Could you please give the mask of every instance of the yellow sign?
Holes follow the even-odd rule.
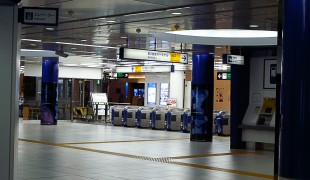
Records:
[[[263,105],[261,109],[261,113],[269,113],[273,114],[275,112],[276,104],[276,99],[274,98],[264,98],[263,103]]]
[[[142,66],[135,66],[135,72],[142,72]]]
[[[177,63],[181,62],[181,55],[178,53],[170,53],[170,62],[173,62]]]

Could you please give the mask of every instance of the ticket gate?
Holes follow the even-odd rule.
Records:
[[[112,115],[111,119],[111,123],[115,126],[123,126],[123,111],[125,107],[123,106],[112,106],[111,111],[111,115]]]
[[[151,128],[154,129],[166,129],[166,116],[165,118],[167,111],[167,109],[165,108],[160,107],[157,107],[153,108],[151,115]]]
[[[123,125],[125,126],[132,127],[136,127],[137,125],[137,120],[136,115],[137,117],[137,111],[139,108],[139,106],[126,106],[123,111]]]
[[[223,111],[219,111],[216,115],[215,119],[214,120],[214,128],[213,128],[215,133],[219,135],[230,135],[230,114],[228,114],[228,112]]]
[[[183,130],[182,125],[183,127],[182,116],[183,112],[184,114],[184,109],[176,108],[172,108],[174,109],[169,109],[166,115],[167,126],[167,130],[170,131],[170,130],[175,131],[179,131]]]
[[[151,126],[151,117],[152,109],[154,108],[148,107],[142,107],[138,108],[136,116],[137,118],[137,127],[140,128],[150,128]]]
[[[185,109],[181,117],[182,117],[182,120],[183,124],[182,129],[184,133],[189,133],[191,128],[191,116],[190,109]]]

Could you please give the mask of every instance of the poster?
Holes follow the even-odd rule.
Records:
[[[169,83],[161,83],[160,92],[160,105],[167,105],[167,101],[169,97]]]
[[[175,98],[168,98],[167,101],[167,107],[170,108],[176,108],[177,106],[177,99]]]

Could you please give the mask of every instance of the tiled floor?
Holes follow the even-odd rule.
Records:
[[[37,179],[48,180],[105,180],[124,179],[181,180],[185,179],[194,180],[206,179],[211,180],[237,180],[272,179],[273,165],[273,152],[234,151],[229,149],[229,138],[215,136],[212,143],[206,142],[192,142],[188,141],[189,135],[184,133],[120,127],[114,127],[109,124],[105,125],[84,124],[80,123],[73,123],[69,121],[59,121],[58,126],[41,126],[38,121],[21,121],[19,125],[19,130],[18,168],[18,179],[23,180]]]

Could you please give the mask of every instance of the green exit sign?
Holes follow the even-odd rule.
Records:
[[[231,73],[229,72],[217,72],[217,80],[231,80]]]
[[[128,73],[117,73],[117,78],[128,78]]]

